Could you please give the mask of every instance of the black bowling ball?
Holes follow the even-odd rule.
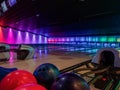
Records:
[[[90,90],[90,88],[86,81],[80,76],[76,74],[72,73],[65,73],[67,74],[63,74],[59,76],[53,84],[51,88],[51,90]]]
[[[42,64],[36,68],[33,74],[36,78],[38,82],[38,83],[43,85],[48,89],[50,89],[52,84],[53,84],[54,80],[57,78],[60,73],[57,67],[54,65],[50,63],[44,63],[46,64]]]

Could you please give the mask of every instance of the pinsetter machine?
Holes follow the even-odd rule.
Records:
[[[9,60],[10,56],[10,46],[9,45],[4,43],[0,43],[0,61],[2,61]]]
[[[17,59],[20,60],[18,59],[22,60],[27,59],[31,59],[33,56],[35,52],[35,49],[32,47],[28,45],[20,45],[18,49],[16,50],[17,54]]]

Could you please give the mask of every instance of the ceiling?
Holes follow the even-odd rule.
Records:
[[[113,23],[113,19],[116,19],[116,16],[119,17],[120,9],[120,0],[18,0],[18,3],[14,6],[10,8],[9,9],[8,11],[4,13],[2,17],[0,17],[0,25],[4,26],[5,27],[11,27],[14,29],[24,31],[28,31],[33,33],[40,34],[51,37],[58,36],[73,36],[87,34],[96,34],[100,29],[100,33],[110,33],[114,31],[113,29],[108,30],[105,31],[104,29],[106,28],[108,29],[109,27],[111,28],[119,26],[119,24]],[[2,1],[4,0],[0,0]]]

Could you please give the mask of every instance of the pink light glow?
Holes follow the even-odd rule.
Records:
[[[54,42],[57,42],[57,38],[54,38]]]
[[[11,28],[10,27],[8,34],[7,42],[10,43],[14,43],[14,41],[13,32]]]
[[[11,51],[10,50],[10,54],[9,65],[12,66],[15,64],[17,57],[16,53]]]
[[[12,29],[10,27],[9,32],[12,33]]]
[[[51,42],[54,42],[54,38],[53,39],[52,37]]]
[[[65,38],[62,38],[62,41],[65,41]]]
[[[12,51],[11,53],[10,51],[10,57],[9,62],[12,63],[14,62],[14,57],[12,56],[14,56]]]
[[[51,42],[51,38],[50,39],[49,37],[48,42]]]

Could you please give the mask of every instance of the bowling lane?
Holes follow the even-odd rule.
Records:
[[[6,62],[0,62],[0,66],[6,67],[8,68],[17,67],[18,69],[22,69],[32,72],[36,69],[35,68],[41,64],[46,63],[50,63],[54,64],[60,69],[61,69],[71,66],[75,64],[77,64],[84,61],[91,59],[91,57],[85,53],[73,51],[68,51],[68,48],[66,51],[66,47],[57,47],[53,46],[55,47],[50,46],[50,47],[45,46],[45,47],[40,48],[40,47],[35,49],[36,51],[33,59],[25,60],[17,60],[16,55],[16,53],[10,52],[11,56],[10,60]]]
[[[62,46],[64,45],[59,46],[53,45],[49,45],[51,46],[37,46],[35,49],[36,52],[35,53],[33,58],[28,60],[17,60],[17,58],[16,53],[11,51],[10,53],[10,57],[11,56],[9,61],[5,62],[0,62],[0,66],[11,68],[9,67],[16,67],[20,69],[29,70],[27,71],[33,72],[35,68],[41,64],[46,63],[52,63],[56,65],[59,69],[63,69],[70,66],[83,62],[87,60],[93,59],[92,58],[95,54],[98,49],[101,49],[99,48],[92,48],[88,47],[84,48],[83,47],[79,48],[81,47],[67,46]],[[13,47],[11,48],[17,48],[17,46]]]

